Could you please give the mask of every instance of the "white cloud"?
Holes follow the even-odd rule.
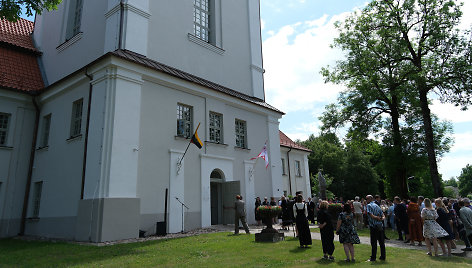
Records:
[[[442,103],[438,100],[433,100],[433,105],[430,105],[430,108],[433,113],[439,116],[440,119],[445,120],[452,121],[450,122],[455,123],[472,122],[472,109],[469,109],[465,111],[460,110],[460,107],[457,107],[452,104],[446,103]]]
[[[460,175],[462,168],[466,167],[467,164],[472,164],[472,160],[471,160],[470,156],[449,156],[449,157],[442,159],[440,163],[439,161],[438,167],[439,165],[439,173],[443,174],[443,179],[448,179],[451,177],[457,177]]]
[[[325,15],[315,20],[307,21],[284,26],[263,42],[265,77],[265,87],[268,102],[285,112],[289,112],[301,110],[310,110],[334,101],[343,87],[337,85],[325,84],[320,72],[321,68],[333,63],[341,58],[342,54],[340,50],[329,48],[338,32],[334,27],[334,22],[345,18],[349,13],[342,14],[330,17]]]
[[[455,141],[453,146],[451,149],[451,153],[464,152],[468,152],[472,155],[472,132],[462,132],[464,133],[459,133],[453,134],[454,140]],[[472,161],[471,157],[468,158]]]
[[[310,135],[319,133],[320,129],[319,127],[320,127],[318,122],[314,122],[310,123],[303,123],[299,126],[292,130],[295,132],[284,132],[288,137],[294,141],[298,139],[304,141],[302,140],[307,140]]]

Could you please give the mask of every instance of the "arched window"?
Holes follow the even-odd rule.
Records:
[[[210,177],[212,179],[223,180],[224,178],[224,174],[221,170],[217,169],[215,169],[211,172]]]

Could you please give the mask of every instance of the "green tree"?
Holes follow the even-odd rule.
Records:
[[[458,187],[458,183],[456,179],[453,177],[452,176],[449,180],[445,180],[444,182],[445,186],[447,186]]]
[[[24,8],[26,15],[31,16],[35,13],[41,14],[43,10],[48,10],[48,11],[57,9],[57,5],[63,1],[61,0],[0,0],[0,19],[5,19],[11,21],[17,21],[20,17],[22,13],[22,7]]]
[[[467,164],[465,168],[462,169],[461,174],[458,178],[458,180],[459,192],[461,196],[467,196],[467,195],[472,193],[472,166],[468,164]]]
[[[418,106],[421,112],[425,143],[431,180],[436,196],[442,196],[442,190],[437,165],[437,155],[434,136],[433,124],[429,107],[428,93],[434,91],[442,101],[450,102],[465,107],[471,103],[472,89],[471,46],[466,34],[456,29],[462,15],[459,4],[454,0],[374,0],[360,13],[353,16],[343,24],[344,32],[353,40],[348,45],[360,47],[359,51],[371,51],[367,55],[373,57],[371,61],[353,62],[353,64],[375,63],[376,61],[389,63],[386,69],[396,78],[402,78],[393,81],[402,82],[402,88],[406,90],[404,95],[399,94],[391,95],[390,100],[395,96],[403,101],[403,97],[407,97],[412,108]],[[384,81],[378,78],[379,72],[373,74],[365,73],[369,82]],[[390,53],[376,53],[381,45],[388,49]],[[392,85],[387,85],[380,88],[390,89]],[[348,54],[348,61],[352,58]]]

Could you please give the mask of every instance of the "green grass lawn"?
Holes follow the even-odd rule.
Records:
[[[234,236],[230,233],[212,233],[192,237],[97,247],[65,243],[60,243],[6,239],[0,240],[0,267],[302,267],[325,266],[333,267],[346,266],[359,266],[376,265],[384,267],[408,267],[412,266],[431,267],[472,267],[472,260],[457,257],[447,258],[431,257],[426,255],[424,251],[393,248],[387,248],[387,261],[378,261],[372,264],[364,262],[370,255],[370,245],[355,245],[357,263],[347,263],[343,261],[345,257],[342,247],[339,243],[335,242],[336,249],[334,254],[336,261],[332,262],[321,259],[322,255],[321,242],[316,240],[311,248],[301,250],[297,238],[288,238],[284,241],[277,243],[255,243],[253,234]]]

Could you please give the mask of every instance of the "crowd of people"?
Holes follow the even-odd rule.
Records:
[[[379,260],[386,260],[385,240],[390,240],[385,234],[385,229],[390,228],[399,234],[397,240],[417,246],[426,246],[428,255],[441,256],[451,256],[451,251],[456,248],[455,240],[461,239],[465,245],[464,251],[472,251],[471,245],[472,239],[472,207],[468,198],[456,199],[441,198],[431,199],[421,196],[404,199],[396,197],[392,201],[387,199],[383,200],[378,195],[374,196],[368,195],[364,198],[357,197],[353,200],[344,201],[342,197],[326,200],[311,199],[305,200],[299,195],[291,199],[282,196],[277,202],[272,196],[270,203],[266,197],[263,202],[258,196],[255,203],[255,217],[260,225],[262,220],[257,213],[257,207],[264,205],[279,205],[282,209],[281,216],[273,218],[273,223],[280,223],[284,230],[295,223],[297,234],[302,248],[312,244],[309,223],[315,224],[315,217],[320,229],[321,239],[324,258],[328,260],[334,260],[333,253],[335,249],[334,242],[334,231],[339,237],[339,241],[343,246],[347,262],[355,261],[354,244],[360,243],[357,231],[364,228],[369,228],[372,251],[368,261],[377,261],[377,243],[380,248]],[[333,203],[340,203],[343,209],[336,219],[332,218],[333,214],[328,212],[328,207]],[[437,251],[441,248],[442,254]]]

